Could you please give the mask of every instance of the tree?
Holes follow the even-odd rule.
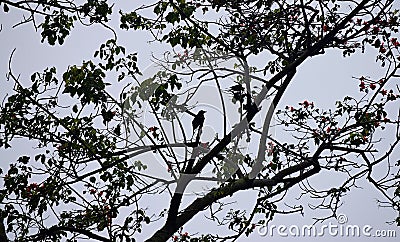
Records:
[[[89,0],[82,4],[72,1],[43,0],[39,1],[1,1],[4,12],[21,9],[30,15],[18,25],[31,23],[41,32],[42,40],[50,45],[62,45],[74,26],[79,23],[89,26],[99,24],[114,31],[115,37],[100,46],[93,59],[71,67],[59,76],[54,66],[31,75],[31,86],[26,87],[12,70],[11,57],[7,79],[15,82],[14,91],[1,106],[0,121],[0,148],[12,150],[14,139],[22,138],[37,142],[32,156],[22,155],[4,173],[0,196],[1,216],[8,234],[17,241],[37,241],[87,238],[100,241],[132,241],[145,225],[161,220],[163,224],[147,241],[218,241],[233,240],[253,232],[257,226],[268,224],[279,210],[276,199],[284,199],[287,191],[298,186],[305,193],[313,194],[320,203],[317,208],[330,210],[330,216],[318,218],[322,220],[337,216],[342,197],[356,187],[359,180],[365,179],[386,197],[382,204],[400,212],[399,162],[395,152],[400,139],[400,119],[396,114],[400,97],[397,79],[400,58],[398,37],[399,13],[393,6],[394,1],[334,1],[274,1],[258,0],[238,1],[208,0],[188,1],[182,0],[156,1],[130,12],[119,12],[120,27],[110,27],[109,20],[115,10],[109,1]],[[376,53],[376,61],[387,71],[379,78],[364,76],[354,78],[359,84],[359,93],[337,101],[333,110],[324,110],[308,99],[296,105],[284,103],[283,96],[306,60],[318,55],[324,55],[328,49],[343,51],[343,56],[360,55],[366,51]],[[119,45],[117,37],[120,30],[143,30],[152,33],[154,40],[169,44],[172,50],[157,60],[159,71],[145,81],[138,81],[141,73],[137,66],[137,54],[125,52],[125,47]],[[204,126],[199,124],[196,139],[191,124],[198,109],[196,102],[206,83],[211,83],[219,99],[212,104],[221,107],[222,116],[205,113],[205,124],[211,121],[215,130],[206,143]],[[180,229],[196,215],[207,212],[211,223],[225,226],[231,234],[225,237],[213,234],[197,235],[184,233]],[[240,192],[256,190],[257,194],[252,210],[230,209],[224,199]],[[341,176],[342,183],[320,191],[311,184],[310,177]],[[150,210],[141,201],[149,196],[161,196],[169,193],[169,199],[157,213]],[[196,192],[196,196],[187,197],[190,185],[200,180],[213,186]],[[147,173],[158,160],[165,166],[165,170]],[[265,62],[251,65],[250,59],[256,56],[266,56]],[[287,132],[289,136],[273,136],[271,127]],[[380,177],[373,172],[384,167],[388,175]],[[238,121],[228,124],[228,115],[235,115]],[[119,88],[120,94],[115,96],[110,90]],[[291,212],[301,212],[303,207],[295,207]],[[400,225],[400,216],[392,219]],[[205,170],[210,170],[211,176],[205,176]],[[257,116],[262,122],[254,121]]]

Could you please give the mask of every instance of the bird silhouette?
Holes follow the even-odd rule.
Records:
[[[197,128],[202,127],[205,119],[204,113],[205,115],[206,111],[202,110],[200,110],[194,117],[193,121],[192,119],[193,134],[194,132]]]

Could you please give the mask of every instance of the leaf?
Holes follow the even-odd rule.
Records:
[[[3,8],[4,12],[9,12],[9,8],[6,3],[5,5],[4,3]]]
[[[121,127],[119,123],[115,128],[114,131],[115,134],[119,136],[121,135]]]
[[[29,162],[30,158],[27,156],[22,156],[18,158],[18,162],[22,163],[23,164],[27,164]],[[36,160],[39,158],[40,157],[36,156],[39,157],[36,159],[36,157],[35,158]]]
[[[74,105],[73,108],[73,112],[77,113],[78,112],[78,108],[77,105]]]
[[[35,82],[36,78],[36,74],[38,73],[35,73],[31,75],[31,81],[34,82]]]

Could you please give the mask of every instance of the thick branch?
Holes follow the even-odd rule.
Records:
[[[7,237],[6,231],[3,219],[1,219],[0,222],[0,241],[8,242],[9,241]]]
[[[364,0],[348,15],[325,36],[320,41],[316,43],[308,49],[300,56],[290,64],[286,66],[283,70],[274,76],[262,89],[256,97],[254,102],[251,108],[249,107],[246,117],[228,134],[203,157],[198,162],[193,168],[190,175],[200,174],[204,167],[225,148],[226,148],[231,141],[242,133],[248,127],[250,122],[259,111],[259,107],[261,103],[265,98],[269,89],[279,81],[286,76],[293,75],[297,67],[301,64],[308,58],[317,54],[327,46],[332,41],[339,30],[343,29],[348,22],[370,1]],[[184,212],[184,213],[176,218],[176,219],[169,217],[165,225],[152,236],[148,241],[165,241],[181,226],[191,219],[197,213],[217,200],[224,197],[232,194],[240,190],[244,190],[255,187],[256,181],[252,180],[241,179],[223,188],[218,189],[218,193],[212,192],[206,195],[205,197],[196,199]],[[272,184],[276,184],[276,181],[267,180],[269,181],[263,184],[263,186],[267,186]],[[173,202],[179,204],[182,197],[181,195],[176,197]],[[315,160],[314,164],[317,167],[314,172],[317,172],[321,169]],[[207,31],[200,27],[200,31],[207,33]],[[321,146],[317,153],[321,152],[324,148]],[[182,183],[183,189],[186,187],[187,183]]]
[[[150,238],[146,242],[167,241],[172,236],[174,232],[190,220],[197,214],[202,211],[216,201],[226,197],[230,196],[239,191],[259,187],[275,186],[279,183],[286,181],[284,177],[305,169],[311,166],[315,167],[295,178],[290,178],[288,183],[283,187],[286,189],[320,171],[319,165],[311,159],[296,165],[288,168],[281,171],[271,179],[250,179],[246,178],[240,179],[225,186],[213,190],[203,197],[197,199],[183,211],[181,215],[177,216],[173,224],[167,223]],[[284,190],[280,189],[276,192],[270,194],[276,195]]]
[[[41,241],[60,232],[65,231],[71,232],[74,233],[78,233],[86,236],[91,239],[94,239],[98,241],[107,242],[111,242],[112,240],[106,238],[93,233],[85,229],[63,226],[52,226],[52,227],[46,230],[44,230],[40,231],[40,233],[30,239],[29,241]]]

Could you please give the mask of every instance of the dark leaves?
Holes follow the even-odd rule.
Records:
[[[40,26],[43,30],[41,34],[42,38],[41,42],[47,39],[47,42],[51,45],[55,45],[57,41],[61,45],[64,43],[65,39],[69,34],[73,26],[74,21],[76,21],[76,17],[68,16],[63,11],[57,12],[59,11],[54,11],[52,15],[47,15],[44,22]]]
[[[74,66],[70,67],[68,71],[63,74],[63,79],[65,83],[65,88],[63,93],[69,93],[72,97],[77,96],[80,98],[82,105],[93,103],[97,105],[106,102],[107,98],[107,94],[105,90],[106,85],[103,80],[105,76],[105,74],[102,70],[98,68],[90,61],[82,63],[84,64],[80,67]]]

